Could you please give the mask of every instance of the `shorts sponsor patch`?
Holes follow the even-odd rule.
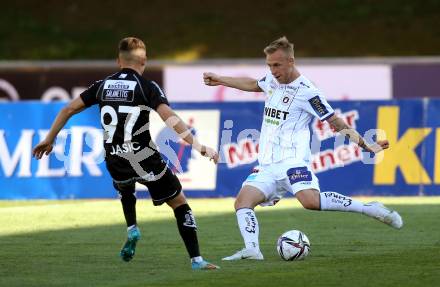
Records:
[[[324,104],[322,102],[319,96],[318,95],[314,97],[310,99],[309,98],[309,102],[312,107],[319,117],[321,118],[327,114],[328,114],[328,111]]]
[[[288,170],[287,173],[288,179],[289,177],[290,184],[294,184],[300,182],[310,182],[312,181],[312,177],[311,172],[306,168],[308,167],[296,167]]]

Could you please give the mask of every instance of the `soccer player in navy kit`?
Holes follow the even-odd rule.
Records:
[[[157,150],[149,132],[149,114],[151,110],[155,110],[166,124],[177,132],[179,136],[204,156],[217,163],[218,155],[216,151],[199,143],[185,124],[169,106],[168,101],[160,87],[154,81],[146,80],[141,76],[145,70],[147,57],[145,44],[138,38],[129,37],[121,40],[119,44],[118,64],[122,70],[118,72],[92,84],[88,89],[62,109],[56,118],[46,138],[33,149],[33,155],[38,159],[52,151],[55,138],[70,117],[93,105],[98,104],[100,108],[101,124],[104,130],[104,145],[106,153],[106,166],[113,179],[113,184],[119,193],[127,225],[128,237],[120,253],[123,261],[130,261],[135,253],[136,244],[140,237],[140,232],[136,220],[136,211],[135,182],[141,183],[147,187],[154,205],[168,204],[174,211],[179,231],[191,260],[192,269],[218,269],[219,267],[204,260],[200,254],[197,236],[195,219],[182,191],[180,182],[176,176],[168,167]]]
[[[211,73],[204,73],[204,83],[210,86],[221,85],[253,92],[265,92],[265,105],[260,137],[258,157],[259,166],[255,170],[244,182],[235,202],[236,214],[239,228],[245,244],[245,248],[222,260],[232,260],[249,259],[260,260],[264,259],[259,247],[259,225],[254,210],[257,205],[268,206],[276,204],[287,192],[293,193],[305,209],[355,212],[367,215],[398,229],[402,227],[403,222],[398,212],[387,209],[380,202],[373,202],[366,204],[354,199],[335,192],[320,192],[319,182],[311,168],[311,157],[309,124],[314,117],[318,117],[322,121],[328,121],[334,129],[347,137],[366,151],[375,153],[387,148],[389,144],[387,140],[379,141],[372,145],[367,145],[364,139],[353,129],[337,116],[320,91],[305,77],[299,73],[294,64],[294,53],[293,44],[288,41],[285,36],[274,41],[264,49],[266,56],[266,62],[270,70],[261,80],[241,77],[226,77]]]

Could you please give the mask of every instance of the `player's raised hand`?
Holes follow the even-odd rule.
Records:
[[[370,152],[377,153],[381,151],[389,148],[389,141],[387,140],[380,140],[375,143],[375,144],[368,146],[368,149]]]
[[[220,76],[214,73],[208,72],[207,73],[203,73],[203,77],[205,85],[212,86],[220,85],[221,84],[220,80]]]
[[[209,147],[203,146],[201,152],[200,152],[202,156],[208,157],[211,161],[212,159],[216,165],[218,162],[219,156],[217,152],[213,149]]]
[[[53,143],[45,140],[44,140],[37,145],[37,147],[36,145],[32,151],[32,155],[38,160],[41,159],[44,154],[48,155],[53,149]]]
[[[383,149],[388,149],[390,145],[388,140],[379,140],[381,141],[377,141],[377,144]]]

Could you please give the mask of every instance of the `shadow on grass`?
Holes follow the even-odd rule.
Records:
[[[261,248],[265,256],[265,261],[220,262],[220,258],[231,254],[242,247],[242,241],[236,224],[235,213],[217,214],[213,216],[197,216],[202,254],[209,260],[222,266],[221,270],[210,272],[192,272],[173,218],[157,221],[139,223],[143,236],[138,245],[136,256],[132,262],[125,263],[117,256],[125,238],[125,226],[119,224],[6,236],[0,237],[0,286],[278,286],[282,285],[311,286],[351,286],[355,281],[358,286],[373,286],[377,284],[383,286],[436,286],[439,279],[440,231],[438,227],[440,205],[393,206],[400,211],[405,221],[404,229],[397,231],[362,215],[331,212],[315,212],[298,209],[289,210],[273,208],[269,211],[257,213],[261,228]],[[302,262],[282,262],[276,253],[275,244],[278,235],[290,229],[300,229],[308,235],[312,244],[312,255]]]

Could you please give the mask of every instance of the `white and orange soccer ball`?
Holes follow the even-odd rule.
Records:
[[[310,252],[310,242],[307,236],[302,232],[298,230],[291,230],[284,233],[278,238],[277,245],[277,250],[280,256],[283,260],[290,261],[303,260]]]

